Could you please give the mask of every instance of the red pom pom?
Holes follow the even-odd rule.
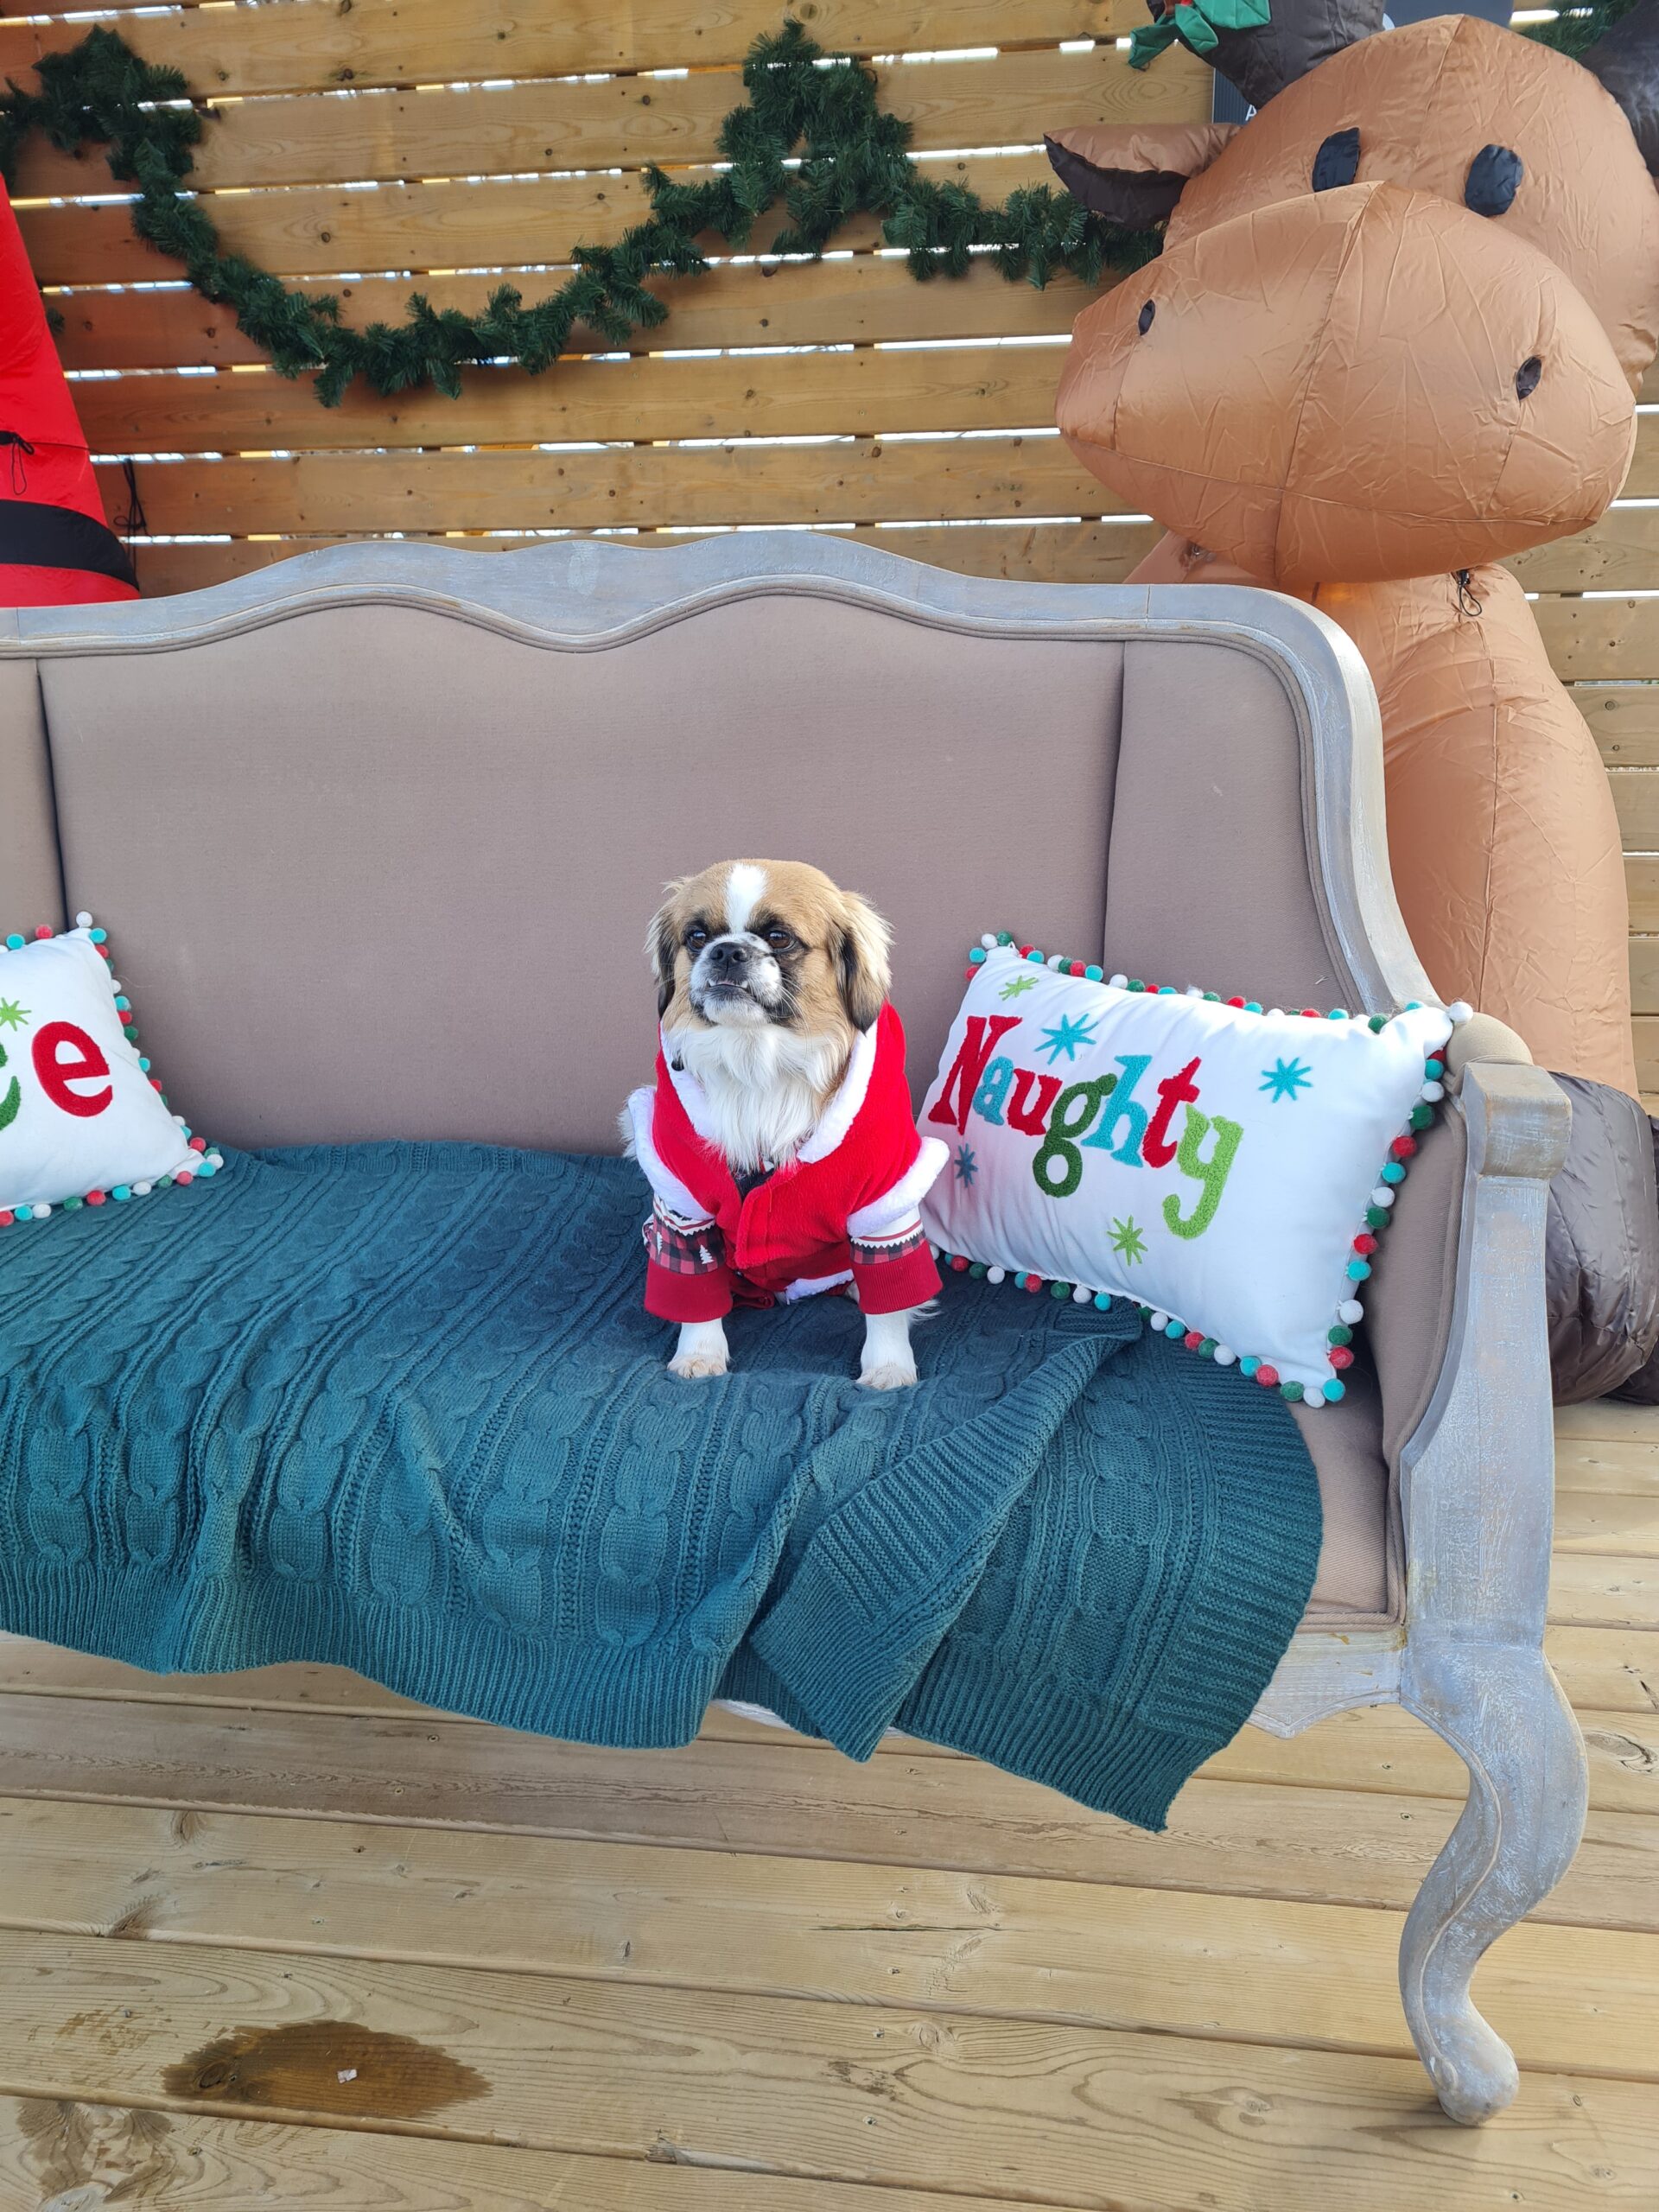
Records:
[[[1085,963],[1074,960],[1069,965],[1067,971],[1070,976],[1076,978],[1082,978],[1085,974]]]
[[[1312,1007],[1306,1007],[1300,1010],[1302,1018],[1320,1018],[1319,1009]]]
[[[206,1151],[207,1140],[198,1135],[189,1138],[188,1147],[194,1151],[202,1153]]]
[[[1034,948],[1030,944],[1017,947],[1020,958],[1027,958]]]
[[[149,1079],[151,1088],[158,1092],[161,1092],[162,1086],[159,1079],[152,1076]]]
[[[968,1269],[969,1263],[968,1259],[965,1255],[957,1255],[951,1257],[950,1264],[953,1271],[964,1272]]]
[[[1361,1256],[1368,1256],[1378,1249],[1378,1241],[1375,1235],[1369,1232],[1363,1232],[1353,1240],[1352,1249]]]
[[[1351,1348],[1344,1346],[1332,1347],[1328,1355],[1329,1362],[1332,1368],[1341,1371],[1353,1364],[1355,1356]]]
[[[1225,1002],[1228,1006],[1238,1009],[1243,1009],[1246,1003],[1243,997],[1239,995],[1228,998]]]
[[[97,1207],[105,1202],[105,1194],[104,1191],[96,1189],[86,1192],[86,1204]]]
[[[1264,1363],[1257,1368],[1254,1380],[1264,1387],[1277,1387],[1280,1381],[1278,1370],[1271,1365]]]
[[[1418,1148],[1415,1138],[1408,1135],[1402,1135],[1394,1140],[1390,1147],[1390,1152],[1396,1160],[1402,1160],[1413,1156]]]
[[[130,1008],[118,1010],[118,1018],[123,1026],[129,1027],[132,1025],[135,1020],[135,1014]]]
[[[1190,1350],[1196,1350],[1203,1341],[1202,1333],[1195,1330],[1187,1330],[1182,1340],[1185,1347]]]
[[[108,944],[99,944],[96,949],[103,958],[108,963],[112,960],[112,955]]]
[[[172,1179],[175,1185],[181,1187],[188,1186],[194,1180],[193,1172],[187,1170],[180,1170],[175,1173]]]
[[[10,1210],[0,1210],[0,1227],[10,1225],[13,1223],[14,1216]]]
[[[1045,1287],[1043,1280],[1033,1274],[1027,1276],[1025,1287],[1028,1293],[1036,1294]]]
[[[969,982],[972,982],[979,971],[976,967],[969,966],[964,971],[964,980]]]
[[[48,926],[41,925],[34,932],[36,941],[50,940],[54,933]]]

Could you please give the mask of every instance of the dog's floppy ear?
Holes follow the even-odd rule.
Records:
[[[652,918],[645,942],[645,953],[658,987],[658,1014],[660,1020],[672,998],[676,987],[675,969],[677,950],[677,932],[675,924],[674,905],[688,878],[668,883],[664,901]]]
[[[866,1031],[875,1022],[892,985],[888,952],[891,933],[887,923],[865,899],[855,893],[844,893],[834,932],[833,949],[842,999],[849,1019],[859,1031]]]

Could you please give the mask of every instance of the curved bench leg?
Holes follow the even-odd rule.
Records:
[[[1467,1801],[1455,1827],[1429,1872],[1407,1918],[1400,1955],[1400,1983],[1410,2032],[1446,2114],[1463,2125],[1478,2125],[1508,2105],[1517,2093],[1518,2075],[1513,2054],[1471,2003],[1470,1980],[1484,1951],[1555,1885],[1572,1862],[1585,1822],[1588,1776],[1580,1730],[1541,1649],[1471,1644],[1409,1654],[1401,1702],[1434,1728],[1463,1758],[1471,1775]]]

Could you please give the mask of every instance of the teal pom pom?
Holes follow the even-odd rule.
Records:
[[[1396,1185],[1403,1182],[1406,1178],[1406,1171],[1402,1163],[1391,1160],[1380,1170],[1380,1179],[1384,1183]]]
[[[1108,1311],[1111,1308],[1112,1300],[1110,1294],[1102,1291],[1096,1294],[1093,1302],[1096,1309],[1103,1312]]]
[[[22,935],[16,933],[7,935],[5,941],[7,949],[16,950],[23,949],[25,940]]]
[[[1326,1401],[1332,1403],[1339,1402],[1345,1396],[1345,1386],[1339,1379],[1333,1377],[1324,1383],[1322,1394]]]
[[[1103,969],[1096,965],[1090,964],[1085,967],[1084,974],[1085,979],[1093,982],[1101,982],[1103,979]]]
[[[1350,1019],[1347,1010],[1344,1008],[1335,1008],[1329,1012],[1326,1018],[1332,1021],[1342,1021]]]
[[[1014,1278],[1015,1287],[1023,1290],[1026,1287],[1027,1280],[1027,1272],[1020,1271],[1016,1273]]]
[[[1279,1385],[1281,1396],[1291,1402],[1300,1402],[1304,1395],[1304,1385],[1292,1379]]]
[[[1424,1002],[1414,1001],[1406,1002],[1405,1011],[1411,1011],[1421,1010]]]
[[[130,1185],[124,1184],[114,1185],[110,1195],[118,1203],[128,1201],[131,1198],[132,1192]]]
[[[150,1069],[151,1064],[148,1058],[140,1055],[138,1065],[142,1071],[148,1073]]]
[[[1163,1332],[1167,1338],[1176,1341],[1179,1340],[1186,1334],[1184,1325],[1179,1320],[1171,1319],[1166,1325]]]
[[[1242,1357],[1239,1362],[1240,1373],[1248,1377],[1253,1377],[1262,1363],[1258,1356],[1248,1355]]]
[[[1046,957],[1039,949],[1033,948],[1026,957],[1030,964],[1046,965]]]
[[[982,964],[988,957],[986,949],[982,946],[976,946],[969,950],[968,957],[969,963],[973,965]]]
[[[1425,1062],[1425,1077],[1427,1080],[1433,1081],[1441,1079],[1445,1073],[1445,1065],[1440,1059],[1431,1058]]]
[[[1362,1258],[1356,1258],[1349,1262],[1345,1272],[1350,1281],[1359,1281],[1367,1279],[1371,1274],[1371,1268],[1368,1262]]]
[[[95,944],[102,944],[107,941],[107,931],[100,927],[94,927],[88,931],[89,940]]]
[[[129,998],[124,995],[118,995],[113,1001],[118,1011],[130,1011],[130,1001]]]
[[[1158,988],[1157,995],[1177,995],[1173,986],[1162,986]]]
[[[1254,1001],[1247,1001],[1243,1010],[1255,1014],[1261,1014],[1263,1011],[1263,1007],[1261,1002]]]

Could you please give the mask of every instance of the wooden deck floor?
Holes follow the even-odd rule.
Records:
[[[1518,2106],[1483,2133],[1442,2120],[1406,2040],[1393,1967],[1402,1910],[1454,1817],[1463,1770],[1429,1733],[1390,1711],[1351,1714],[1286,1745],[1249,1732],[1186,1789],[1166,1838],[1148,1839],[969,1761],[908,1745],[866,1766],[734,1719],[716,1719],[693,1751],[664,1756],[575,1750],[420,1713],[348,1678],[301,1668],[181,1686],[16,1643],[0,1644],[0,2212],[312,2205],[341,2212],[959,2212],[965,2202],[1148,2212],[1582,2212],[1659,2202],[1659,1416],[1601,1405],[1561,1416],[1553,1654],[1590,1743],[1592,1807],[1586,1844],[1567,1881],[1486,1963],[1477,1992],[1525,2069]]]

